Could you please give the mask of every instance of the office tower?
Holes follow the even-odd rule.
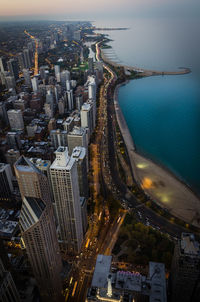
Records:
[[[67,90],[66,95],[67,101],[67,105],[66,103],[67,107],[66,105],[68,111],[72,111],[74,109],[73,96],[73,90]]]
[[[45,103],[44,106],[45,115],[50,119],[53,118],[54,114],[54,111],[52,105],[49,103]]]
[[[89,136],[90,136],[94,128],[93,110],[93,105],[90,103],[84,103],[81,108],[81,113],[80,111],[81,119],[81,127],[85,127],[89,129]]]
[[[181,301],[183,302],[198,301],[196,294],[198,288],[200,284],[200,244],[195,238],[194,234],[188,233],[182,233],[181,238],[177,243],[174,250],[174,254],[172,262],[171,276],[172,284],[172,302],[177,302]]]
[[[56,128],[56,122],[55,118],[54,118],[50,119],[50,120],[48,124],[48,130],[50,133],[51,130],[55,130]]]
[[[5,77],[6,87],[8,90],[11,89],[15,89],[16,85],[16,84],[14,76],[11,76],[9,75]]]
[[[60,146],[62,146],[66,147],[67,145],[67,131],[64,130],[62,131],[59,129],[55,130],[51,130],[50,134],[51,142],[51,143],[55,150]]]
[[[93,74],[93,58],[88,58],[88,69],[90,74]]]
[[[51,202],[50,192],[47,178],[29,159],[24,157],[25,156],[21,156],[14,165],[15,173],[19,186],[20,192],[23,199],[24,196],[35,197],[41,199],[46,203]]]
[[[103,79],[103,63],[98,61],[97,60],[94,64],[96,79],[97,79],[97,83],[100,83]]]
[[[12,191],[13,191],[13,187],[12,180],[13,176],[10,165],[9,164],[1,163],[0,164],[0,200],[6,200],[4,201],[10,200]]]
[[[7,72],[7,67],[6,58],[4,57],[0,57],[0,70],[3,74],[6,70]]]
[[[86,151],[88,147],[87,146],[86,129],[82,127],[74,127],[72,131],[68,133],[67,138],[68,142],[68,146],[69,154],[71,155],[73,150],[76,146],[80,146],[86,148]],[[87,154],[87,151],[86,152]]]
[[[21,110],[23,112],[27,107],[27,101],[23,99],[18,99],[14,101],[13,105],[14,109]]]
[[[10,59],[7,63],[8,69],[12,77],[13,76],[15,79],[16,81],[19,77],[19,69],[17,61],[14,59]]]
[[[58,106],[59,114],[62,115],[65,113],[65,103],[63,99],[60,99],[58,102]]]
[[[84,95],[80,94],[76,96],[76,109],[78,109],[80,111],[83,104],[83,96]]]
[[[17,160],[20,156],[20,152],[18,150],[10,149],[6,152],[5,157],[6,157],[6,161],[11,167],[13,174],[14,172],[14,165]]]
[[[25,68],[25,65],[23,53],[19,53],[17,57],[19,66],[21,71]]]
[[[71,89],[71,84],[69,80],[66,80],[66,87],[67,91],[70,91]]]
[[[63,70],[65,71],[62,71],[60,75],[61,85],[63,89],[66,89],[66,82],[69,81],[70,81],[70,72],[67,70]]]
[[[88,79],[88,98],[92,100],[95,100],[96,102],[96,84],[95,77],[93,76],[89,76]]]
[[[81,40],[81,32],[82,31],[78,30],[74,32],[74,40],[79,41]]]
[[[88,187],[87,168],[87,162],[86,149],[83,147],[78,146],[74,148],[71,156],[76,160],[77,164],[78,177],[79,185],[80,196],[82,196],[88,198]]]
[[[63,123],[63,127],[65,131],[66,130],[68,132],[72,130],[74,126],[74,118],[70,116],[67,118],[66,119]]]
[[[50,168],[51,180],[53,191],[55,204],[56,214],[59,230],[59,238],[61,241],[61,249],[68,252],[73,254],[79,252],[80,250],[83,238],[83,233],[81,211],[79,190],[78,181],[77,167],[76,162],[74,158],[68,156],[68,151],[66,147],[59,147],[55,153],[56,154],[56,158]]]
[[[5,124],[8,125],[8,121],[9,123],[8,118],[8,117],[6,109],[6,107],[5,103],[1,102],[0,103],[0,117]]]
[[[52,205],[48,202],[36,197],[30,197],[24,196],[19,222],[21,233],[26,249],[29,261],[36,279],[42,301],[50,302],[51,301],[57,302],[58,301],[62,301],[61,290],[62,292],[62,284],[60,275],[62,268],[61,256],[60,256],[58,243]]]
[[[26,86],[27,85],[30,89],[31,85],[31,80],[30,73],[28,69],[23,69],[23,74]]]
[[[31,80],[33,92],[36,93],[38,92],[38,77],[36,76],[34,76]]]
[[[7,143],[9,147],[9,148],[17,150],[20,150],[21,146],[22,146],[20,138],[20,134],[17,132],[8,132],[6,136]]]
[[[59,83],[61,79],[60,78],[60,65],[55,65],[54,67],[55,73],[56,81]]]
[[[20,110],[11,109],[7,111],[10,127],[12,130],[21,131],[24,129],[24,125],[23,118],[21,110]]]
[[[11,273],[4,268],[4,265],[0,257],[0,301],[3,302],[20,302],[20,297],[12,277]]]
[[[51,183],[50,171],[51,161],[49,160],[44,160],[40,158],[29,158],[30,162],[34,164],[36,168],[40,170],[47,178],[50,192],[51,198],[52,202],[53,200],[53,193]]]
[[[45,66],[41,66],[39,70],[40,70],[39,74],[40,72],[40,77],[43,81],[44,80],[47,78],[46,70],[46,67]]]
[[[24,60],[25,68],[28,69],[32,66],[31,52],[29,52],[31,51],[27,48],[23,50]]]

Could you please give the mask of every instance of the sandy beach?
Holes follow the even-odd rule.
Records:
[[[115,110],[118,123],[125,142],[130,160],[133,173],[134,177],[137,182],[150,197],[154,201],[161,206],[169,211],[173,215],[195,226],[200,227],[200,200],[188,187],[169,172],[153,162],[137,153],[134,144],[133,140],[119,105],[118,100],[118,90],[120,86],[119,84],[115,89],[114,102]]]

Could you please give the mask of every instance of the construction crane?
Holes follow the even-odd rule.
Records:
[[[24,33],[29,36],[33,41],[34,39],[35,45],[35,56],[34,60],[35,64],[34,69],[34,75],[37,75],[39,73],[38,64],[38,41],[35,37],[30,34],[25,30]]]

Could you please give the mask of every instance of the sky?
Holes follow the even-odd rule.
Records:
[[[8,18],[15,19],[23,17],[24,18],[31,16],[36,19],[41,18],[49,19],[53,17],[58,19],[63,17],[70,18],[94,19],[94,18],[108,16],[112,17],[119,16],[150,16],[159,15],[163,16],[168,15],[196,15],[199,10],[200,12],[200,0],[96,0],[54,0],[55,1],[49,0],[0,0],[0,21]]]

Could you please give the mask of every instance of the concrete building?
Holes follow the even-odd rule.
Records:
[[[19,53],[17,56],[18,61],[18,65],[19,65],[21,72],[25,67],[25,65],[23,53]]]
[[[18,64],[17,60],[13,59],[11,59],[7,62],[8,70],[10,73],[15,79],[16,81],[19,77],[19,71]]]
[[[154,302],[167,302],[166,289],[165,271],[165,267],[163,263],[149,262],[149,273],[148,277],[144,276],[137,272],[120,271],[114,272],[116,273],[111,272],[111,264],[112,256],[98,255],[92,281],[91,287],[88,291],[86,301],[103,301],[108,302],[126,301],[143,302],[147,301]]]
[[[15,173],[19,186],[20,191],[22,198],[22,200],[24,196],[35,197],[41,199],[46,203],[51,202],[51,199],[49,185],[47,177],[42,172],[42,171],[37,168],[29,159],[24,157],[25,156],[21,156],[14,165]]]
[[[4,102],[0,102],[0,117],[3,122],[7,125],[8,125],[8,121],[9,123],[8,118],[8,117],[6,109],[6,106]]]
[[[60,256],[58,241],[57,237],[52,205],[39,198],[31,197],[23,197],[22,207],[19,222],[22,236],[28,257],[30,263],[39,288],[42,301],[53,301],[55,302],[64,300],[61,294],[62,289],[61,276],[60,276],[62,269],[61,254]]]
[[[14,171],[14,167],[13,167],[15,163],[20,156],[20,152],[18,150],[10,149],[6,152],[5,157],[6,157],[6,161],[11,167],[13,173]]]
[[[65,121],[64,121],[62,125],[65,131],[69,132],[72,131],[72,130],[74,126],[74,118],[70,116],[71,117],[67,117]]]
[[[74,158],[68,156],[68,152],[67,148],[63,147],[59,147],[55,153],[56,154],[56,158],[50,168],[51,180],[53,191],[56,211],[56,215],[58,223],[59,229],[59,238],[61,242],[60,247],[65,251],[71,254],[79,253],[83,239],[83,232],[81,212],[80,199],[77,168],[76,162]]]
[[[18,291],[12,277],[11,273],[5,269],[3,263],[1,259],[0,260],[0,300],[2,302],[19,302],[21,301],[20,298]]]
[[[171,274],[172,286],[172,302],[177,302],[181,301],[184,302],[195,301],[199,301],[200,277],[200,243],[195,239],[195,235],[190,233],[182,233],[181,238],[177,243],[174,250],[174,254],[172,262]]]
[[[59,129],[55,130],[51,130],[50,134],[51,142],[51,143],[55,150],[60,146],[62,146],[66,147],[67,145],[67,131],[63,130],[63,131]]]
[[[54,67],[55,75],[57,83],[60,83],[61,79],[60,72],[60,65],[55,65]]]
[[[6,58],[4,57],[0,57],[0,70],[3,74],[6,70],[7,72],[7,65]]]
[[[28,69],[32,66],[32,62],[31,53],[29,49],[27,48],[23,50],[24,62],[26,70],[27,69]]]
[[[13,191],[13,187],[12,180],[13,176],[10,164],[0,163],[0,200],[2,200],[6,201],[10,200],[12,191]]]
[[[79,41],[81,40],[81,32],[82,31],[78,30],[74,32],[74,40]]]
[[[17,132],[8,132],[6,136],[7,143],[10,149],[20,150],[21,146],[22,146],[20,138],[20,134]]]
[[[36,76],[34,76],[31,80],[33,92],[36,93],[38,92],[38,77]]]
[[[86,150],[86,155],[88,152],[88,148],[86,134],[86,129],[82,127],[74,127],[72,131],[68,133],[67,138],[68,142],[68,146],[69,154],[72,154],[73,149],[78,146],[84,147]]]
[[[31,87],[31,79],[29,69],[23,69],[23,74],[25,83],[30,89]]]
[[[65,101],[62,99],[61,98],[58,102],[58,106],[59,114],[62,115],[65,113]]]
[[[81,108],[81,113],[80,111],[81,119],[81,127],[83,127],[88,128],[89,132],[89,138],[92,133],[94,128],[93,109],[93,105],[90,103],[84,103]]]
[[[11,109],[7,111],[9,123],[10,124],[10,128],[15,131],[20,131],[24,130],[24,123],[22,114],[21,110],[20,110]]]
[[[8,90],[11,89],[15,89],[16,85],[16,84],[14,76],[8,75],[6,76],[5,77],[5,81],[6,87]]]
[[[76,160],[77,164],[78,174],[79,186],[80,196],[88,198],[88,187],[87,168],[87,160],[86,149],[83,147],[78,146],[74,148],[71,156]]]

